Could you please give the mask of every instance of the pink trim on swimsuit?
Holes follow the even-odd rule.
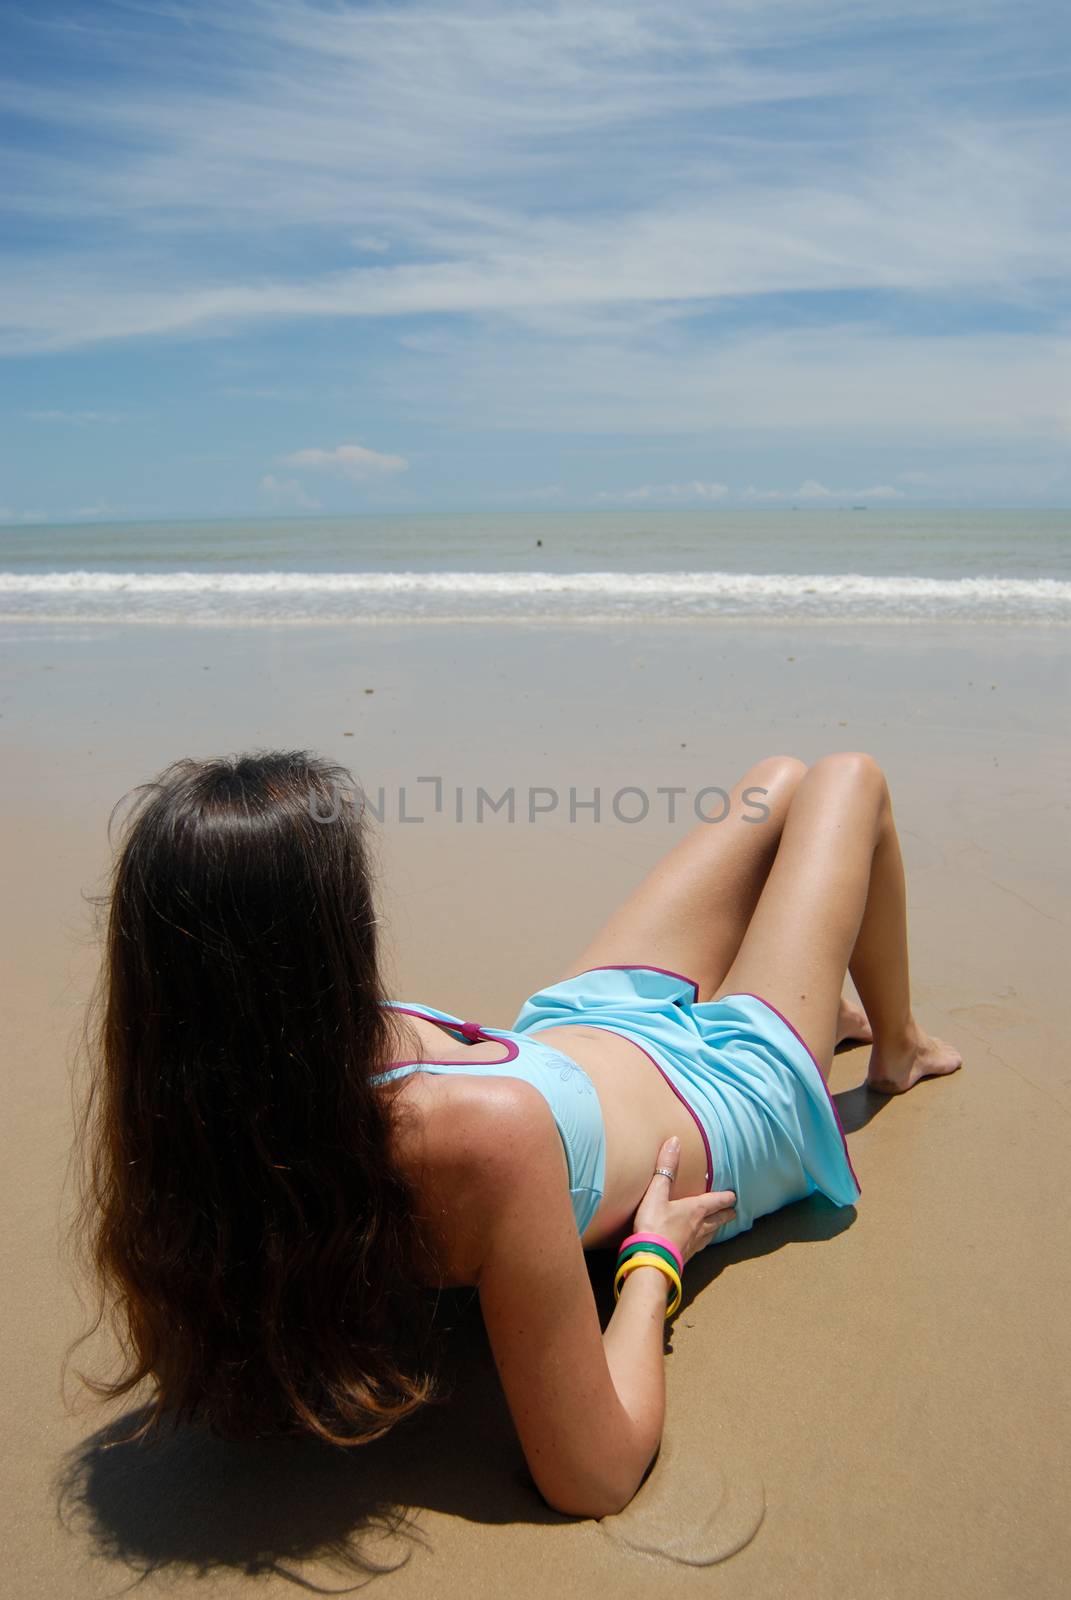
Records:
[[[667,969],[642,963],[633,964],[613,964],[593,967],[573,976],[580,977],[592,972],[603,971],[623,971],[628,972],[637,970],[652,971],[684,982],[692,986],[695,992],[694,997],[694,1002],[698,1001],[699,995],[699,984],[689,976]],[[562,981],[573,981],[570,979]]]
[[[686,1108],[695,1123],[700,1135],[705,1153],[707,1169],[706,1178],[706,1191],[711,1192],[714,1178],[714,1165],[711,1150],[705,1129],[695,1111],[656,1059],[633,1037],[601,1022],[585,1018],[580,1025],[589,1026],[607,1032],[625,1040],[640,1050],[655,1067],[674,1094]],[[550,1029],[535,1028],[528,1030],[533,1036]],[[554,1027],[576,1025],[554,1023]],[[596,968],[588,970],[617,970]]]
[[[519,1054],[519,1047],[513,1039],[501,1040],[475,1022],[450,1021],[434,1016],[416,1007],[391,1005],[391,1010],[412,1015],[433,1023],[443,1029],[460,1032],[469,1043],[492,1041],[503,1043],[507,1046],[508,1053],[500,1059],[490,1062],[477,1062],[473,1064],[484,1066],[501,1066],[513,1061]],[[407,1066],[458,1066],[464,1063],[456,1060],[424,1060],[398,1061],[389,1063],[387,1070]]]
[[[585,1018],[582,1025],[597,1027],[627,1041],[641,1051],[651,1062],[694,1121],[701,1138],[706,1158],[706,1190],[710,1193],[714,1179],[714,1163],[707,1135],[702,1123],[690,1104],[655,1058],[633,1037],[618,1030]],[[699,985],[694,979],[675,971],[644,963],[620,963],[601,965],[586,969],[572,977],[579,978],[598,971],[618,971],[629,972],[637,970],[650,971],[681,981],[691,986],[694,991],[693,1003],[698,1001]],[[534,1035],[547,1029],[530,1029]],[[561,982],[570,982],[574,979],[566,979]],[[570,1024],[553,1024],[560,1027]]]
[[[861,1195],[861,1186],[852,1164],[849,1150],[838,1110],[818,1061],[806,1041],[789,1019],[767,1000],[756,994],[744,991],[737,991],[743,996],[755,999],[776,1015],[791,1031],[813,1062],[833,1113],[841,1138],[845,1156],[855,1184]],[[720,999],[727,1000],[732,996],[724,995]]]

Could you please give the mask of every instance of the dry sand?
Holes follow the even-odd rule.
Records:
[[[1066,1044],[1068,863],[1067,631],[1028,628],[748,626],[609,628],[3,627],[3,1166],[5,1433],[2,1506],[7,1590],[20,1596],[104,1597],[146,1572],[171,1592],[284,1591],[284,1573],[339,1589],[362,1576],[327,1559],[338,1543],[398,1570],[372,1582],[390,1595],[638,1595],[671,1585],[679,1596],[1061,1596],[1069,1591],[1067,1154],[1071,1080]],[[890,1102],[864,1095],[865,1051],[838,1056],[831,1079],[864,1193],[856,1211],[806,1201],[693,1263],[667,1361],[668,1419],[661,1460],[628,1513],[599,1525],[550,1514],[529,1487],[470,1296],[451,1302],[455,1401],[381,1444],[346,1456],[301,1445],[224,1446],[185,1433],[152,1450],[100,1448],[109,1412],[60,1402],[60,1356],[82,1319],[58,1245],[70,1127],[68,1069],[95,957],[86,894],[101,888],[112,803],[172,758],[267,746],[307,746],[351,764],[371,797],[387,785],[380,854],[395,994],[508,1027],[526,993],[555,976],[658,854],[680,836],[697,790],[730,783],[759,755],[869,749],[889,774],[907,864],[915,995],[920,1019],[964,1049],[966,1069]],[[521,812],[471,821],[477,790],[515,789]],[[612,819],[611,797],[625,786],[645,791],[652,811],[633,826]],[[602,792],[603,818],[568,821],[568,789]],[[559,811],[526,821],[528,786],[556,789]],[[675,827],[658,787],[686,789]],[[605,1305],[609,1262],[589,1257]],[[458,787],[469,821],[453,821]]]

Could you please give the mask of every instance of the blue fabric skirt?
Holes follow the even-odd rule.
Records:
[[[511,1032],[523,1033],[570,1025],[597,1026],[625,1037],[643,1049],[694,1117],[707,1152],[707,1189],[735,1191],[737,1220],[718,1230],[712,1242],[723,1242],[751,1228],[756,1219],[819,1190],[840,1207],[854,1204],[860,1193],[837,1112],[815,1059],[788,1020],[761,997],[743,992],[700,1003],[697,984],[683,976],[654,967],[599,967],[534,993],[524,1004]]]

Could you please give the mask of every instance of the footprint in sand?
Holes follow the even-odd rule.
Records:
[[[973,1024],[984,1032],[994,1033],[1001,1032],[1020,1025],[1026,1020],[1025,1016],[1013,1008],[991,1003],[979,1003],[972,1006],[953,1008],[949,1012],[950,1016],[963,1019],[968,1025]]]
[[[748,1544],[759,1528],[766,1508],[763,1481],[753,1469],[739,1460],[724,1469],[697,1461],[693,1450],[678,1450],[671,1438],[666,1438],[650,1476],[623,1512],[602,1519],[598,1525],[602,1534],[618,1544],[682,1565],[707,1566],[723,1561]]]

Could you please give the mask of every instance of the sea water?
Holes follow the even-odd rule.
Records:
[[[30,620],[244,623],[413,621],[568,622],[740,618],[775,620],[1071,622],[1071,512],[1056,510],[957,511],[823,508],[768,511],[671,511],[392,516],[0,527],[0,621]]]

